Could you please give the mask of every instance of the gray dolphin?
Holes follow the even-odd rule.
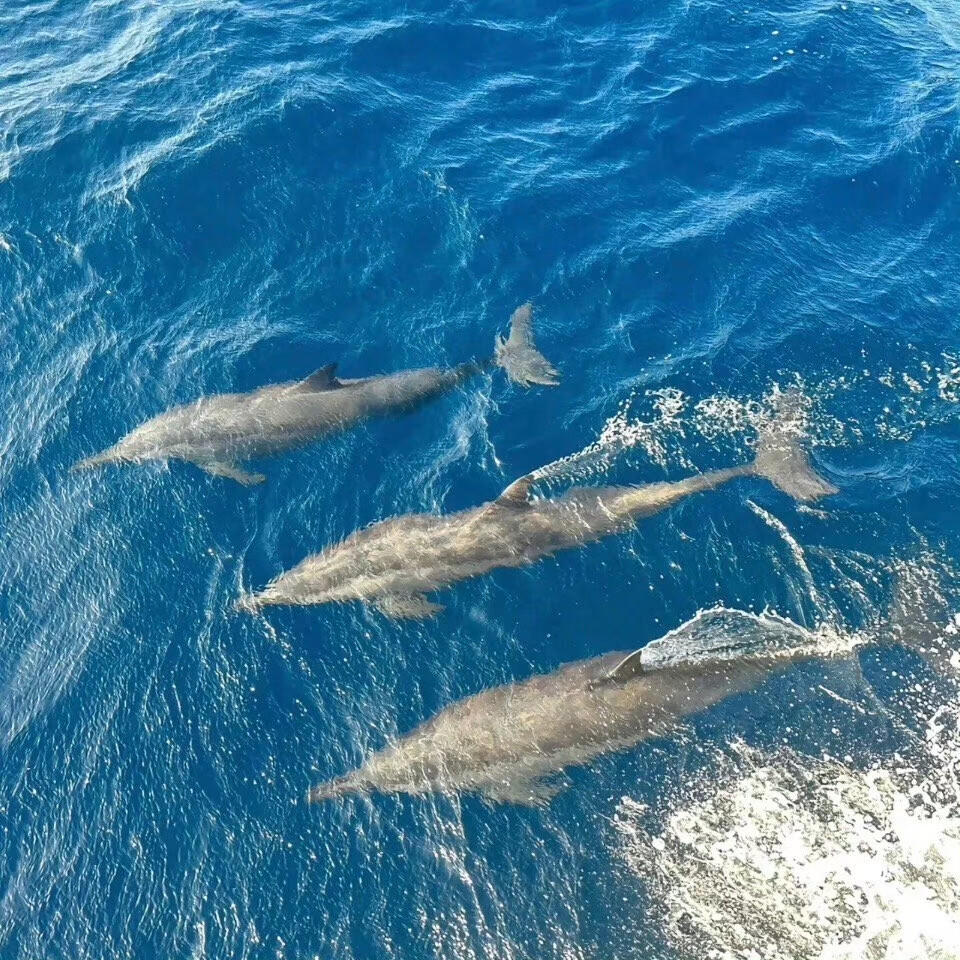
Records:
[[[346,540],[306,559],[271,582],[262,592],[238,600],[238,608],[251,610],[268,605],[360,601],[373,605],[388,617],[423,619],[443,609],[427,599],[426,594],[498,568],[527,566],[562,549],[576,547],[630,529],[639,518],[650,516],[693,494],[715,488],[742,476],[761,476],[798,500],[812,500],[836,492],[836,488],[815,473],[796,435],[796,414],[786,408],[795,401],[789,398],[783,401],[788,413],[762,433],[752,463],[693,476],[677,482],[573,489],[557,499],[528,499],[534,473],[515,481],[493,502],[448,515],[410,514],[382,521],[349,536]]]
[[[448,369],[424,368],[359,379],[337,379],[336,364],[330,364],[300,382],[266,386],[252,392],[215,395],[170,410],[142,424],[109,449],[75,463],[74,469],[87,469],[106,464],[176,459],[191,462],[212,475],[226,477],[247,485],[264,481],[264,475],[248,473],[237,466],[237,462],[276,454],[347,429],[365,419],[410,411],[450,390],[493,364],[502,367],[510,379],[523,386],[558,384],[559,373],[536,349],[532,329],[532,306],[528,303],[518,308],[511,317],[509,338],[496,337],[494,356],[488,361],[467,363]]]
[[[314,802],[350,794],[378,792],[419,794],[437,790],[478,792],[491,802],[543,804],[566,785],[563,768],[586,764],[602,755],[675,733],[681,721],[731,696],[752,689],[772,673],[803,660],[850,656],[857,640],[824,642],[786,620],[723,609],[704,612],[668,635],[636,651],[612,653],[566,665],[552,673],[493,688],[454,703],[392,745],[371,755],[358,769],[313,788],[307,797]]]

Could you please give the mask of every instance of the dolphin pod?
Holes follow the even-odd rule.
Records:
[[[744,476],[761,476],[796,499],[810,501],[837,491],[813,470],[807,454],[796,435],[795,396],[784,396],[779,419],[765,429],[758,442],[754,462],[693,476],[673,483],[657,483],[641,486],[577,487],[558,498],[529,499],[535,473],[518,479],[492,502],[447,515],[409,514],[385,520],[359,531],[277,577],[260,592],[239,599],[238,608],[252,610],[269,605],[306,604],[358,601],[374,606],[389,618],[424,619],[443,609],[428,599],[427,594],[496,569],[529,565],[560,550],[577,547],[629,529],[638,519],[656,514],[693,494],[710,490]]]
[[[452,704],[396,742],[369,756],[359,768],[314,787],[307,796],[312,803],[353,794],[457,791],[478,793],[491,802],[546,804],[566,783],[563,770],[676,731],[682,721],[732,696],[753,689],[768,676],[800,661],[853,655],[853,643],[826,649],[789,621],[717,609],[698,616],[666,636],[637,650],[616,652],[562,666],[554,672],[483,691]],[[309,557],[258,592],[240,597],[236,607],[250,612],[269,605],[361,602],[394,619],[425,619],[444,609],[427,595],[499,568],[515,568],[619,533],[691,496],[744,477],[760,477],[799,501],[813,501],[838,491],[813,468],[798,427],[798,393],[781,394],[775,418],[759,433],[752,461],[678,480],[637,486],[574,487],[559,497],[531,498],[538,472],[514,480],[494,501],[447,515],[407,514],[380,521]],[[371,418],[410,411],[496,364],[520,386],[558,384],[558,372],[535,347],[530,303],[513,312],[508,338],[497,336],[491,358],[446,369],[428,368],[351,380],[337,378],[333,363],[301,381],[266,386],[252,392],[215,395],[170,410],[137,427],[109,449],[76,463],[75,470],[107,464],[179,459],[246,485],[264,480],[238,464],[301,446]],[[936,667],[959,660],[956,651],[939,648],[926,637],[927,654]],[[902,641],[914,618],[902,604],[891,630]]]
[[[545,803],[567,784],[563,770],[674,732],[682,721],[734,695],[752,690],[768,676],[800,661],[851,655],[850,645],[830,649],[811,641],[811,636],[788,621],[722,609],[702,613],[673,632],[633,652],[621,651],[564,665],[552,673],[492,688],[454,703],[395,743],[369,756],[358,769],[313,788],[307,796],[312,803],[350,794],[387,793],[420,794],[438,790],[479,793],[489,801],[531,805]]]
[[[486,361],[465,363],[449,369],[427,368],[350,380],[336,377],[336,364],[330,364],[301,381],[263,387],[252,392],[214,395],[170,410],[137,427],[109,449],[75,463],[74,469],[88,469],[107,464],[177,459],[193,463],[211,475],[229,478],[247,485],[263,482],[264,475],[247,472],[237,462],[268,456],[308,444],[316,439],[346,430],[367,419],[410,411],[441,395],[492,365],[500,366],[512,381],[526,387],[536,384],[552,386],[559,382],[558,372],[535,347],[532,328],[532,306],[528,302],[512,313],[509,338],[496,337],[493,357]]]

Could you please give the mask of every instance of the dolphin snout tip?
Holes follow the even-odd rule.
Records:
[[[306,799],[308,804],[316,804],[328,800],[340,797],[352,792],[354,788],[349,774],[332,780],[308,790]]]
[[[75,462],[68,468],[70,472],[77,472],[94,469],[107,464],[118,462],[121,458],[112,447],[111,449],[83,458]]]

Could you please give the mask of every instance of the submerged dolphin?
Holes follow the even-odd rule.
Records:
[[[140,425],[108,450],[79,461],[73,469],[86,469],[109,463],[137,463],[145,461],[177,459],[191,462],[212,475],[227,477],[244,484],[262,483],[264,475],[247,473],[236,462],[276,454],[348,428],[370,418],[409,411],[437,397],[494,363],[504,369],[510,379],[524,386],[558,384],[558,373],[535,347],[531,325],[532,307],[526,303],[513,313],[509,338],[496,337],[494,356],[489,361],[466,363],[450,369],[425,368],[353,380],[340,380],[335,376],[336,364],[330,364],[300,382],[267,386],[249,393],[215,395],[170,410]]]
[[[360,601],[373,605],[389,617],[423,619],[443,609],[426,598],[427,593],[498,568],[524,566],[563,549],[579,546],[628,529],[640,518],[650,516],[695,493],[712,489],[737,478],[752,475],[764,477],[795,498],[810,501],[837,490],[814,472],[802,446],[790,432],[796,425],[786,419],[776,421],[761,435],[753,463],[693,476],[674,483],[573,489],[557,499],[527,499],[535,474],[513,482],[496,501],[448,515],[412,514],[385,520],[355,533],[341,543],[307,558],[256,594],[240,599],[238,608],[250,610],[267,605]]]
[[[798,661],[850,655],[856,641],[833,642],[829,647],[787,620],[720,609],[701,614],[675,631],[637,651],[613,653],[565,665],[554,672],[481,692],[452,704],[394,744],[370,756],[358,769],[312,789],[308,799],[313,802],[349,794],[377,792],[418,794],[438,790],[478,792],[492,802],[544,803],[567,784],[561,772],[568,766],[583,765],[604,754],[629,748],[643,741],[669,735],[682,721],[733,695],[750,690],[770,674]]]

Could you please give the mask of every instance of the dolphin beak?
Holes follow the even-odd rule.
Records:
[[[82,459],[76,462],[69,467],[69,472],[77,472],[92,469],[107,463],[114,458],[105,452]]]
[[[307,796],[307,802],[311,804],[343,796],[356,791],[356,787],[350,774],[336,778],[309,790]]]

